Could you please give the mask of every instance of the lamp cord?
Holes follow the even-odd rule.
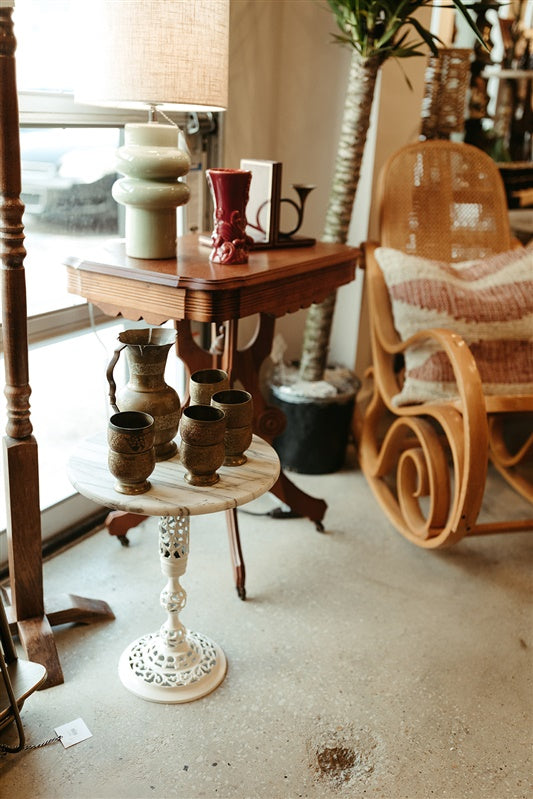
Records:
[[[174,126],[179,128],[179,127],[176,122],[169,117],[161,108],[157,107],[157,113],[163,117],[167,122]]]
[[[168,123],[177,128],[178,134],[178,145],[180,149],[184,151],[189,158],[191,157],[190,151],[185,135],[177,123],[173,120],[158,106],[157,109],[157,114],[161,115]]]

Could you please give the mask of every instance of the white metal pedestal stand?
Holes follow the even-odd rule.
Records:
[[[160,556],[162,573],[169,579],[160,596],[160,603],[167,612],[168,618],[158,632],[146,635],[133,642],[123,653],[119,662],[119,676],[125,687],[140,697],[154,702],[175,703],[187,702],[203,697],[215,689],[225,677],[227,666],[226,658],[220,647],[204,635],[187,630],[179,619],[179,614],[186,604],[186,593],[179,582],[186,570],[189,548],[189,516],[162,516],[159,523]]]
[[[159,537],[161,568],[167,580],[159,599],[168,617],[158,632],[145,635],[133,642],[122,654],[119,664],[119,677],[126,688],[143,699],[164,703],[181,703],[201,698],[215,689],[224,679],[227,668],[226,657],[218,645],[202,634],[187,630],[178,617],[186,602],[186,594],[179,580],[186,572],[189,548],[189,520],[191,516],[223,511],[240,506],[262,495],[274,485],[280,472],[279,459],[274,449],[256,435],[247,453],[247,463],[238,467],[221,467],[219,480],[213,487],[191,486],[185,479],[185,470],[179,461],[179,456],[157,463],[150,478],[151,488],[143,495],[126,495],[117,493],[114,488],[114,480],[107,467],[108,448],[105,433],[84,440],[69,461],[68,472],[72,484],[83,495],[104,506],[142,515],[159,516]]]

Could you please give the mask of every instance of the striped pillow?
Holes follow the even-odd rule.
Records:
[[[451,264],[422,258],[380,246],[374,253],[383,273],[391,301],[395,328],[403,341],[418,331],[430,328],[445,328],[460,334],[469,346],[478,366],[485,394],[533,394],[533,248],[517,249],[462,263]],[[408,348],[405,354],[405,382],[400,393],[393,400],[395,405],[456,399],[458,395],[451,365],[445,354],[435,343],[428,343]]]

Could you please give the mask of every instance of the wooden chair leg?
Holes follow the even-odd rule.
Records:
[[[236,589],[239,596],[242,600],[246,600],[245,579],[245,567],[242,552],[239,533],[236,508],[226,511],[226,517],[229,543]]]

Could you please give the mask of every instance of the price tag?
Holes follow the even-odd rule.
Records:
[[[92,735],[85,723],[81,718],[79,718],[73,721],[55,728],[56,734],[61,737],[61,742],[65,748],[67,748],[91,737]]]

